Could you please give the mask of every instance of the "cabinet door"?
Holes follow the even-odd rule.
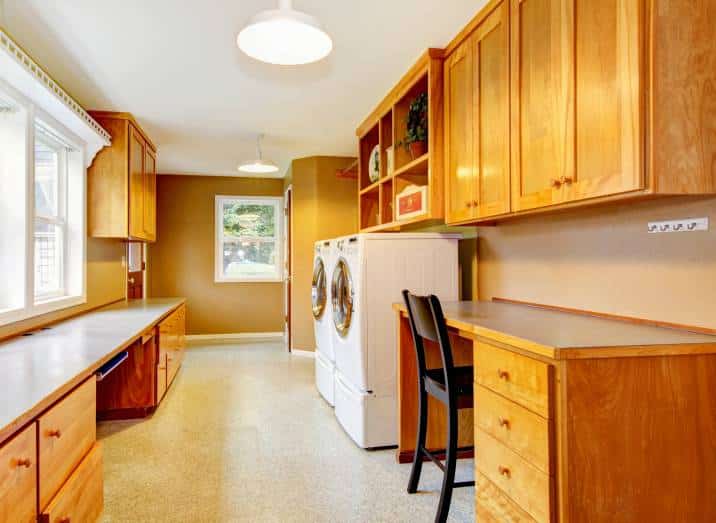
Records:
[[[474,182],[474,125],[475,115],[473,75],[474,66],[473,39],[470,38],[454,51],[445,63],[445,111],[447,135],[446,152],[447,175],[446,180],[446,223],[461,222],[473,218]]]
[[[145,239],[144,222],[145,190],[144,159],[145,159],[145,145],[144,140],[140,134],[130,125],[129,142],[129,237],[135,239]]]
[[[576,178],[564,185],[565,197],[571,201],[641,189],[643,184],[640,137],[642,132],[641,103],[642,33],[643,5],[642,0],[574,0],[576,14],[574,36],[575,40],[576,122]]]
[[[573,0],[511,0],[511,33],[512,73],[511,77],[512,107],[512,207],[516,211],[559,203],[563,198],[560,179],[574,179],[574,116],[573,48]]]
[[[509,4],[504,0],[495,10],[477,29],[474,38],[474,65],[475,69],[473,99],[475,105],[474,142],[474,189],[473,213],[479,217],[493,216],[508,212],[510,208],[510,184],[509,155],[510,133],[509,104]]]
[[[153,242],[156,238],[156,187],[157,183],[156,174],[156,158],[151,150],[147,145],[145,155],[145,163],[144,167],[145,171],[144,210],[144,233],[147,240]]]

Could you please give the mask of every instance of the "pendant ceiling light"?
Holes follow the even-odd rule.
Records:
[[[257,138],[257,158],[252,161],[243,163],[238,166],[238,170],[245,173],[256,174],[269,174],[278,172],[279,170],[278,166],[272,162],[263,159],[260,140],[264,137],[260,134]]]
[[[331,38],[322,28],[317,19],[307,14],[293,9],[291,0],[279,0],[279,9],[263,11],[252,18],[250,22],[239,34],[237,38],[237,43],[240,49],[249,56],[264,62],[277,65],[300,65],[319,61],[332,52],[333,44]]]

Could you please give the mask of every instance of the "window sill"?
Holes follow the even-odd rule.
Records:
[[[48,299],[33,306],[21,309],[15,309],[4,312],[0,312],[0,326],[8,325],[13,323],[30,319],[39,316],[67,308],[85,304],[87,300],[85,296],[64,296],[56,298]]]
[[[215,278],[214,283],[283,283],[285,279],[281,278],[257,278],[253,279],[247,278]]]

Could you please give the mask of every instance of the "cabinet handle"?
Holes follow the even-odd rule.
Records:
[[[472,202],[473,207],[477,208],[478,206],[478,201],[474,200]]]
[[[498,469],[499,473],[503,476],[509,478],[511,477],[511,472],[509,468],[503,466],[499,466]]]
[[[470,202],[466,202],[466,206],[467,208],[471,208],[472,207],[472,203]]]
[[[509,373],[506,371],[499,369],[498,368],[497,373],[499,378],[506,381],[509,381]]]
[[[16,466],[19,467],[30,468],[32,464],[31,460],[27,458],[21,458],[16,461]]]
[[[574,182],[572,177],[568,177],[562,176],[559,181],[560,181],[560,184],[565,184],[569,185]]]
[[[499,425],[504,428],[509,430],[510,428],[510,422],[508,419],[501,417],[499,417],[498,420]]]
[[[60,429],[52,429],[47,432],[47,436],[53,438],[57,438],[57,439],[61,438],[61,436],[62,434]]]
[[[550,186],[553,188],[560,188],[562,184],[562,182],[558,179],[551,179],[550,182]]]

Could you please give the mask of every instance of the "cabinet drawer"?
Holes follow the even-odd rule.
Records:
[[[549,476],[526,461],[498,441],[481,430],[477,430],[475,444],[477,451],[476,468],[518,505],[539,523],[546,523],[550,521],[550,504],[551,484]]]
[[[171,385],[179,370],[181,363],[181,356],[182,356],[180,351],[171,351],[167,356],[167,386]]]
[[[549,399],[549,394],[552,370],[549,365],[507,350],[501,349],[484,342],[477,342],[476,346],[474,367],[475,371],[475,381],[479,384],[498,393],[536,413],[546,418],[550,418]]]
[[[477,471],[475,476],[476,486],[476,520],[482,523],[535,523],[535,520],[519,507],[497,487],[484,476]]]
[[[89,454],[85,457],[42,514],[41,523],[89,523],[97,521],[103,509],[103,479],[102,452],[100,444],[95,444]]]
[[[96,438],[96,379],[93,377],[78,387],[39,418],[39,472],[40,510],[47,505],[95,442]]]
[[[14,522],[23,523],[36,521],[36,491],[37,471],[36,448],[36,424],[32,422],[30,426],[7,442],[0,446],[0,522]]]
[[[475,428],[484,431],[511,449],[523,458],[547,474],[551,474],[550,461],[550,425],[549,421],[517,404],[500,396],[481,386],[475,385]]]

